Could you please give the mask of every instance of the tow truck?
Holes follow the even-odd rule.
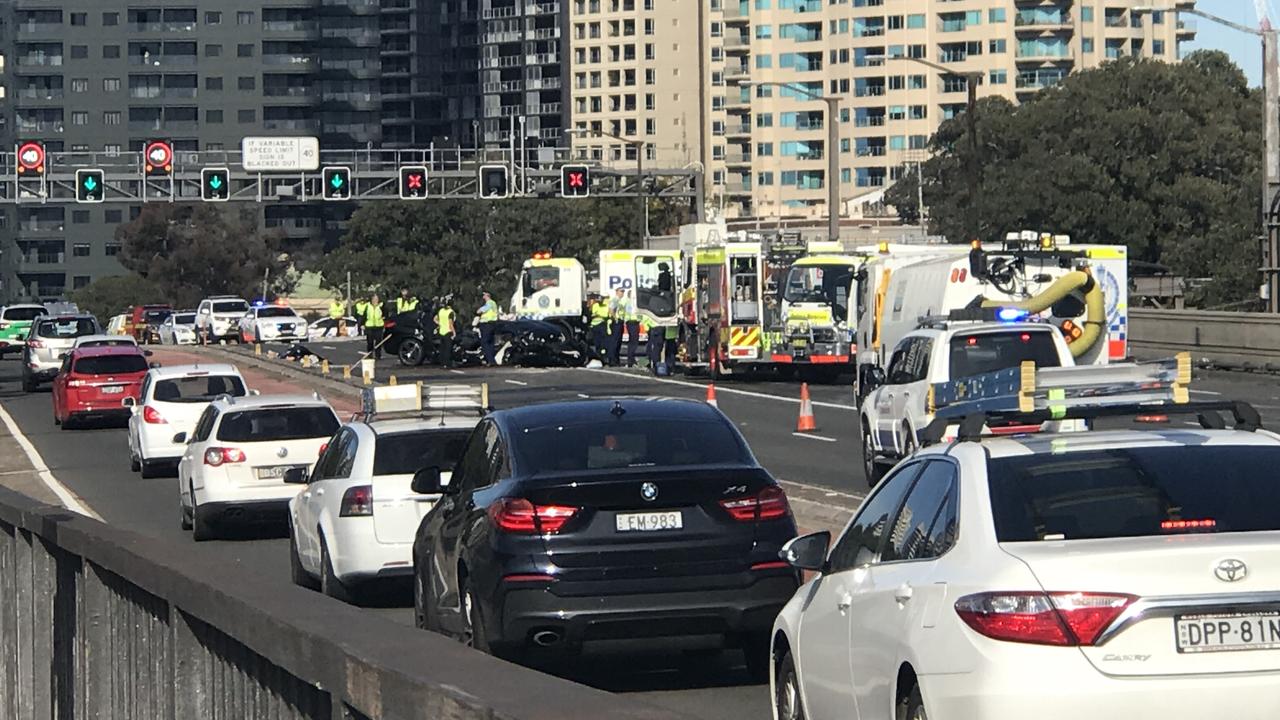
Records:
[[[796,259],[791,265],[780,293],[781,321],[771,326],[765,338],[770,360],[789,372],[795,370],[806,370],[817,379],[833,380],[842,372],[852,369],[856,348],[850,314],[851,290],[855,276],[868,257],[866,253],[845,253],[839,243],[815,242],[808,245],[806,254]]]
[[[578,333],[582,332],[586,290],[586,273],[582,263],[573,258],[552,256],[551,252],[538,252],[523,263],[516,288],[508,304],[509,314],[520,319],[531,319],[557,322]]]

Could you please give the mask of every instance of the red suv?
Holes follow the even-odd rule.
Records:
[[[65,429],[74,422],[86,420],[127,420],[132,410],[125,403],[126,398],[137,400],[142,382],[149,368],[147,358],[137,347],[117,346],[94,346],[77,349],[66,356],[52,386],[54,421]]]

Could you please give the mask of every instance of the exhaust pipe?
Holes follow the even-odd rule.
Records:
[[[561,636],[559,632],[555,630],[542,630],[535,633],[532,638],[534,643],[542,647],[548,647],[556,644],[561,640]]]

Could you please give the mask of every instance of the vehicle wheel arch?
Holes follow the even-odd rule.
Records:
[[[899,717],[899,711],[904,705],[913,691],[918,685],[918,677],[913,667],[909,661],[905,661],[900,664],[896,677],[893,708],[891,708],[892,717]]]
[[[787,636],[783,630],[779,629],[774,632],[771,644],[771,653],[775,663],[779,661],[786,653],[791,652],[791,645]]]

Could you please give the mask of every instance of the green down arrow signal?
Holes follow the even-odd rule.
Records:
[[[331,178],[330,184],[336,189],[341,188],[344,182],[342,176],[336,174]]]
[[[209,184],[212,189],[217,190],[222,187],[223,183],[222,178],[218,175],[214,175],[209,179]]]
[[[87,191],[92,191],[99,185],[93,176],[88,176],[84,181],[84,186]]]

